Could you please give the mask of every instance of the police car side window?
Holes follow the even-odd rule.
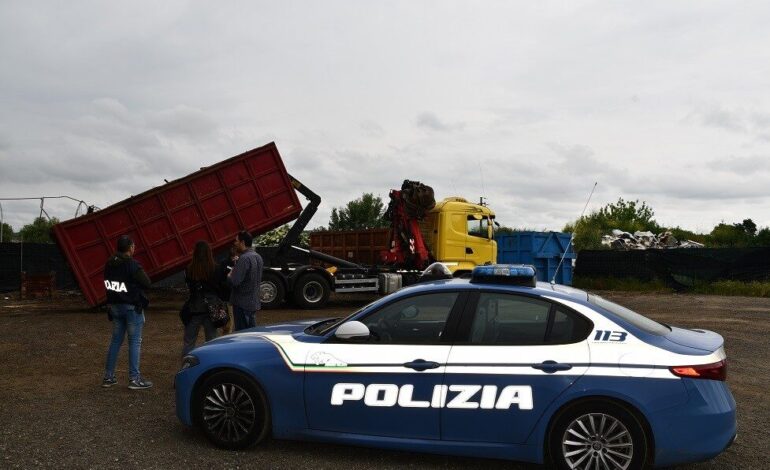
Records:
[[[553,322],[546,341],[550,344],[563,344],[581,341],[586,338],[592,329],[592,324],[582,316],[569,312],[561,307],[557,307],[554,312]]]
[[[459,294],[455,292],[439,292],[435,293],[410,297],[396,301],[367,316],[362,321],[370,330],[371,336],[369,341],[373,343],[392,344],[439,344],[441,340],[441,335]]]
[[[481,293],[479,299],[471,328],[469,340],[470,344],[491,345],[524,345],[545,344],[551,306],[549,302],[526,297],[500,293]]]

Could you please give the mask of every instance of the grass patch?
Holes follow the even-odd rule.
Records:
[[[667,286],[661,281],[656,279],[651,281],[646,281],[633,278],[591,278],[575,277],[573,280],[573,287],[589,290],[611,290],[622,291],[645,292],[673,292],[673,290]]]
[[[710,295],[735,296],[766,297],[770,297],[770,282],[766,281],[759,281],[745,282],[729,280],[724,280],[711,283],[698,283],[693,287],[692,292]]]
[[[631,278],[591,278],[575,277],[573,281],[573,287],[588,290],[598,290],[644,292],[661,292],[670,293],[675,291],[659,279],[647,281]],[[770,297],[770,281],[756,281],[748,282],[729,280],[710,282],[697,281],[694,286],[686,290],[686,292],[708,295],[762,297]]]

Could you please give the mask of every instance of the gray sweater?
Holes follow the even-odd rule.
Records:
[[[263,261],[260,255],[254,252],[250,247],[246,252],[240,254],[238,259],[232,270],[228,280],[232,288],[230,298],[230,303],[243,309],[249,311],[256,311],[260,309],[259,292],[259,288],[261,280],[263,267]]]

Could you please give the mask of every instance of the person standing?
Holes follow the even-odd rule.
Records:
[[[236,331],[256,326],[255,316],[260,307],[259,292],[263,266],[263,259],[252,248],[252,237],[247,231],[241,231],[236,236],[233,245],[238,253],[238,259],[228,276],[228,281],[231,287],[230,303],[233,305],[234,329]]]
[[[228,302],[227,304],[228,312],[230,319],[222,328],[222,335],[230,334],[233,330],[233,315],[232,306],[229,302],[231,292],[231,288],[228,279],[228,275],[234,266],[238,259],[238,253],[235,246],[231,245],[229,249],[229,255],[220,263],[219,267],[221,283],[220,286],[220,297]]]
[[[138,390],[151,388],[153,384],[140,375],[140,357],[143,326],[145,322],[144,310],[149,304],[147,297],[143,294],[143,289],[150,288],[150,280],[139,262],[134,259],[135,245],[130,236],[124,235],[117,239],[117,252],[107,261],[104,271],[104,281],[107,293],[108,317],[113,323],[112,337],[108,350],[102,387],[110,387],[116,384],[115,370],[118,354],[124,339],[127,333],[129,348],[129,389]]]
[[[209,303],[219,303],[220,279],[220,274],[214,261],[210,245],[205,241],[198,241],[195,246],[192,259],[185,272],[185,278],[189,291],[188,309],[190,314],[184,328],[182,357],[194,348],[201,326],[204,328],[205,342],[216,338],[217,334],[216,328],[209,316]]]

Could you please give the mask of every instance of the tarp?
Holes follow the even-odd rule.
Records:
[[[58,246],[54,244],[38,243],[0,243],[0,292],[18,291],[20,287],[20,271],[25,271],[29,274],[43,274],[55,270],[57,289],[70,289],[77,288],[77,284],[69,267]]]
[[[770,280],[770,247],[758,248],[693,248],[685,250],[647,250],[633,251],[583,250],[578,253],[575,271],[575,277],[602,278],[610,277],[619,278],[634,278],[642,280],[660,279],[672,286],[691,286],[700,281],[710,282],[718,280],[761,281]]]

